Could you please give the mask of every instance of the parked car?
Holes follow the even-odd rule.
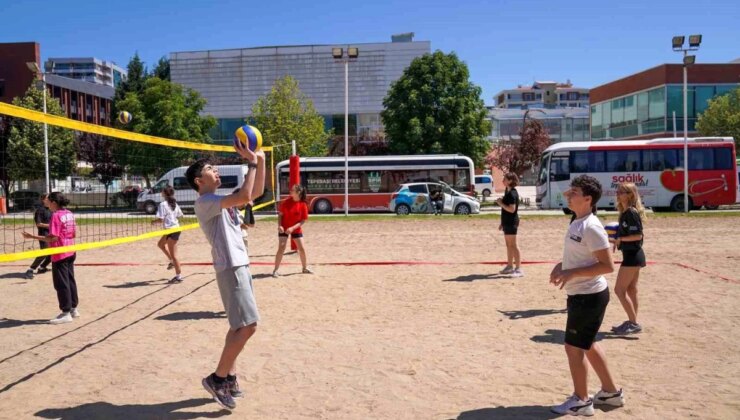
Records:
[[[481,194],[484,199],[488,198],[494,190],[493,181],[493,176],[488,174],[484,175],[475,175],[475,183],[474,187],[477,194]]]
[[[30,190],[18,190],[10,193],[8,207],[13,209],[15,211],[22,211],[32,209],[37,205],[40,204],[40,193]]]
[[[456,214],[476,214],[480,212],[480,203],[473,198],[457,191],[451,188],[446,184],[434,182],[423,182],[421,183],[413,183],[401,184],[397,190],[391,197],[389,205],[390,210],[400,215],[406,215],[412,213],[433,213],[433,208],[430,199],[430,194],[438,190],[444,192],[444,198],[443,213]]]

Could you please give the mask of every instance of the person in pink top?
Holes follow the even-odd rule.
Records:
[[[51,255],[53,281],[62,313],[48,322],[52,324],[60,324],[72,322],[73,318],[79,317],[77,287],[74,274],[74,264],[77,253],[68,251]],[[47,242],[50,248],[55,248],[73,245],[76,234],[76,225],[74,216],[66,207],[70,201],[58,192],[54,192],[48,195],[49,209],[53,212],[49,226],[49,232],[47,236],[35,235],[24,231],[23,236],[28,239],[32,239]]]

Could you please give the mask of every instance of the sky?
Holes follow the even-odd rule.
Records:
[[[50,57],[96,57],[125,66],[136,51],[150,68],[170,52],[283,45],[334,44],[389,42],[392,34],[414,32],[416,41],[430,41],[432,49],[455,53],[468,65],[472,82],[481,87],[485,104],[494,105],[493,96],[499,91],[538,80],[572,81],[576,86],[591,88],[664,63],[679,63],[682,57],[671,49],[671,36],[699,33],[703,35],[702,47],[696,54],[698,63],[724,63],[740,58],[740,1],[722,0],[666,1],[662,0],[520,1],[451,0],[299,1],[273,0],[269,1],[133,0],[118,3],[82,0],[73,2],[0,0],[0,42],[39,42],[43,61]]]

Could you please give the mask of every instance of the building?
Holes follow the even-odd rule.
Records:
[[[336,134],[344,134],[344,65],[332,58],[332,47],[348,48],[346,44],[328,45],[282,46],[221,50],[174,52],[170,54],[171,80],[199,92],[208,102],[203,112],[217,118],[219,127],[210,134],[213,139],[231,139],[236,128],[250,115],[253,105],[259,97],[268,93],[276,80],[288,74],[298,80],[300,89],[313,103],[318,113],[324,116],[326,129],[333,129]],[[359,49],[359,58],[349,64],[349,134],[351,138],[368,139],[385,138],[380,116],[383,106],[382,102],[392,82],[398,79],[412,60],[430,52],[431,44],[427,41],[412,41],[412,33],[394,37],[395,42],[386,43],[348,44]]]
[[[0,102],[11,103],[14,98],[24,95],[35,78],[35,76],[28,68],[26,63],[31,62],[40,63],[40,47],[38,43],[32,42],[21,42],[17,43],[0,43]]]
[[[645,139],[661,137],[669,137],[674,135],[673,115],[675,111],[676,125],[676,132],[683,133],[683,64],[664,64],[591,89],[591,118],[590,127],[592,139]],[[737,88],[740,84],[740,62],[726,64],[695,64],[688,67],[688,86],[687,111],[689,135],[694,135],[697,116],[707,108],[709,100]]]
[[[535,119],[541,122],[549,134],[553,143],[572,141],[589,141],[589,108],[571,108],[527,110],[496,108],[489,108],[488,117],[492,124],[492,132],[489,139],[494,142],[503,139],[518,139],[523,124],[525,112],[528,119]]]
[[[96,84],[109,86],[115,88],[127,75],[127,71],[110,61],[106,61],[92,57],[86,58],[49,58],[45,64],[45,71],[48,73]]]
[[[58,99],[61,106],[65,112],[67,118],[98,125],[111,126],[111,110],[115,90],[112,86],[96,84],[52,74],[46,74],[46,83],[51,97]]]
[[[518,109],[547,108],[545,109],[588,107],[589,103],[589,89],[576,87],[569,81],[565,83],[559,83],[551,81],[539,81],[530,86],[524,86],[520,85],[515,89],[504,90],[498,93],[494,96],[495,108]]]

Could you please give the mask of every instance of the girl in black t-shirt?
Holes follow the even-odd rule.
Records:
[[[618,326],[613,327],[613,331],[618,334],[631,334],[641,332],[642,328],[637,322],[638,306],[637,287],[640,269],[646,266],[646,259],[642,248],[643,238],[643,222],[645,218],[645,212],[636,185],[632,183],[621,183],[617,189],[617,209],[620,215],[617,238],[614,242],[614,248],[621,250],[623,254],[622,263],[618,272],[615,292],[625,310],[629,319]]]
[[[507,266],[499,273],[504,274],[509,274],[513,277],[522,277],[520,250],[516,241],[519,223],[518,210],[519,197],[516,188],[519,182],[518,176],[514,173],[509,172],[504,177],[504,183],[506,186],[506,191],[504,196],[496,200],[497,204],[501,207],[501,223],[498,230],[503,231],[507,250]]]

